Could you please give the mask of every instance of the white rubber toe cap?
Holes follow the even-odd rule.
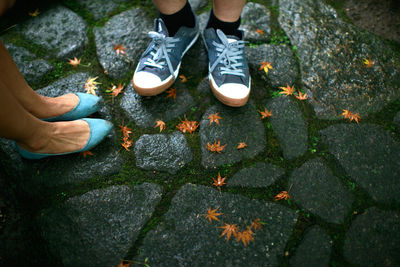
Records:
[[[243,99],[248,97],[250,90],[249,88],[242,84],[232,83],[228,83],[221,85],[221,87],[217,88],[216,88],[219,93],[226,97],[233,99]]]
[[[155,88],[163,84],[161,81],[161,80],[157,75],[147,72],[141,71],[134,74],[133,81],[135,85],[141,88],[148,88],[150,89]]]

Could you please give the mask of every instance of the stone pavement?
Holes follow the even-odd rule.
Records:
[[[30,18],[0,36],[23,74],[36,91],[49,97],[82,90],[88,78],[99,77],[98,95],[102,96],[103,108],[94,115],[114,122],[114,131],[87,156],[79,154],[33,161],[23,159],[15,152],[12,141],[0,139],[1,192],[6,192],[0,198],[2,239],[0,263],[10,266],[33,264],[64,266],[117,266],[123,258],[127,263],[154,266],[400,266],[400,47],[352,24],[345,16],[323,1],[311,0],[249,1],[242,13],[242,25],[248,45],[246,49],[253,82],[249,104],[241,108],[230,108],[219,103],[211,94],[207,79],[207,58],[203,43],[200,39],[184,58],[181,71],[188,81],[179,79],[173,86],[176,90],[176,98],[164,94],[154,97],[141,97],[133,91],[131,79],[137,61],[148,42],[146,33],[151,29],[155,11],[152,2],[119,0],[68,0],[42,10],[38,16]],[[221,236],[223,224],[236,224],[240,231],[251,228],[253,240],[246,246],[236,237]],[[192,0],[192,4],[204,26],[211,5],[205,0]],[[199,128],[192,134],[178,132],[177,125],[185,118],[199,122]],[[121,125],[131,127],[133,144],[127,152],[122,146]],[[305,101],[278,93],[287,85],[308,94]],[[222,153],[209,152],[205,146],[217,141],[226,146]],[[343,109],[361,115],[359,123],[342,118]],[[120,83],[126,87],[118,97],[109,96],[108,89]],[[218,174],[226,178],[226,185],[219,189],[212,185]],[[209,209],[217,209],[219,221],[209,221],[206,216]],[[66,60],[74,57],[81,58],[81,65],[74,69]],[[290,196],[286,201],[273,199],[280,191],[287,191]],[[260,67],[262,61],[269,61],[273,68],[266,74]],[[160,133],[154,121],[162,119],[167,127]],[[208,116],[219,112],[219,124],[209,122]],[[119,44],[124,45],[126,54],[117,54],[113,47]],[[260,119],[260,111],[272,111],[272,117]],[[375,63],[368,67],[363,62],[366,57]],[[252,224],[257,220],[261,221],[261,231]],[[248,145],[242,149],[235,148],[241,141]]]

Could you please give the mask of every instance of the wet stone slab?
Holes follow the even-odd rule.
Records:
[[[308,139],[307,134],[308,124],[303,115],[301,110],[291,98],[286,96],[280,96],[269,101],[266,106],[267,109],[272,112],[272,116],[269,119],[273,130],[277,136],[278,141],[283,151],[283,156],[287,159],[291,159],[303,155],[307,150],[307,141]]]
[[[260,188],[267,187],[275,182],[279,178],[284,174],[284,170],[277,166],[268,163],[258,162],[252,167],[243,169],[237,172],[233,177],[228,179],[227,186],[232,187],[236,186],[252,188]]]
[[[244,30],[245,34],[244,37],[246,41],[255,42],[265,42],[269,40],[270,35],[271,31],[270,26],[270,17],[271,15],[269,10],[263,5],[257,3],[249,2],[244,7],[241,14],[241,25],[239,29]],[[257,32],[257,30],[261,30],[263,32]]]
[[[376,125],[370,124],[337,124],[320,131],[322,138],[322,142],[328,145],[328,150],[338,161],[344,168],[348,175],[376,201],[388,203],[393,202],[399,202],[398,192],[400,192],[400,144],[393,139],[393,134]]]
[[[331,251],[332,250],[331,245],[332,241],[325,231],[318,226],[313,226],[311,229],[307,230],[299,247],[296,249],[295,254],[290,260],[290,265],[288,266],[299,267],[319,266],[322,267],[329,266],[329,262]]]
[[[183,134],[179,132],[175,132],[170,134],[157,134],[151,135],[147,134],[143,135],[136,141],[135,146],[136,165],[141,168],[148,170],[166,171],[173,174],[175,173],[186,164],[192,160],[193,156],[189,146]]]
[[[202,165],[207,168],[219,166],[225,164],[238,162],[245,158],[251,158],[264,151],[266,144],[266,137],[264,127],[255,108],[251,102],[242,107],[238,108],[233,108],[220,104],[213,105],[206,111],[201,120],[200,125],[200,132],[202,155]],[[206,149],[207,142],[211,145],[220,140],[220,145],[227,145],[221,153],[211,152]],[[222,119],[219,120],[220,126],[215,123],[210,125],[209,115],[217,113]],[[246,142],[247,146],[243,149],[237,150],[238,142]]]
[[[297,63],[294,58],[293,53],[289,46],[283,45],[276,45],[264,44],[254,47],[246,47],[246,55],[249,66],[253,77],[257,75],[261,77],[266,80],[269,85],[274,88],[277,88],[281,86],[286,86],[286,84],[293,85],[297,77],[298,73]],[[264,70],[259,70],[262,62],[270,62],[273,68],[269,70],[267,75]]]
[[[123,4],[128,2],[128,0],[110,0],[106,1],[100,0],[78,0],[77,2],[93,15],[94,20],[98,20],[106,17],[120,6]]]
[[[22,74],[28,83],[32,83],[36,82],[49,72],[55,68],[51,64],[44,60],[39,58],[35,55],[24,48],[9,43],[5,43],[5,46],[16,64],[19,70]]]
[[[350,226],[345,238],[343,250],[344,256],[347,261],[352,264],[362,266],[400,266],[400,215],[398,212],[390,211],[384,211],[373,207],[368,209],[361,215],[357,216]]]
[[[400,59],[390,46],[371,33],[344,22],[333,8],[318,0],[306,0],[302,1],[290,0],[281,0],[279,4],[279,23],[290,39],[292,45],[297,47],[299,61],[302,73],[302,82],[310,91],[310,100],[319,119],[338,119],[343,109],[358,113],[362,116],[379,111],[390,101],[397,99],[400,95],[399,85],[400,81]],[[368,67],[362,62],[366,58],[371,58],[375,63],[372,67]]]
[[[142,97],[135,92],[131,83],[127,87],[123,96],[120,101],[120,105],[129,119],[133,120],[138,126],[146,128],[154,127],[156,120],[162,120],[165,122],[175,119],[184,114],[190,108],[195,105],[194,99],[189,93],[188,89],[178,80],[171,88],[176,88],[176,97],[175,101],[172,97],[168,98],[166,92],[153,97]]]
[[[66,59],[80,56],[88,43],[88,36],[87,38],[88,29],[87,24],[84,20],[71,10],[61,6],[55,6],[47,11],[27,21],[18,27],[20,33],[28,40],[47,49],[47,51],[62,59]]]
[[[331,223],[335,223],[340,224],[344,222],[345,216],[349,214],[354,198],[352,194],[346,190],[337,177],[333,175],[331,171],[320,158],[319,158],[308,161],[299,168],[294,170],[289,180],[290,190],[293,201],[308,211]]]
[[[147,38],[147,34],[152,28],[152,22],[143,9],[138,8],[126,11],[114,16],[102,27],[95,27],[93,30],[95,38],[96,50],[98,59],[106,74],[113,78],[118,79],[123,77],[127,72],[131,72],[133,74],[138,60],[150,42],[150,38]],[[117,54],[113,47],[116,45],[123,45],[126,49],[124,50],[126,54]]]
[[[156,206],[161,199],[162,188],[156,184],[145,183],[132,188],[125,186],[113,186],[103,189],[90,191],[80,196],[71,198],[61,205],[55,208],[41,212],[38,220],[43,237],[48,243],[50,251],[61,260],[64,266],[116,266],[125,256],[131,246],[137,238],[142,228],[151,216]]]
[[[282,206],[269,202],[254,200],[238,195],[227,193],[221,193],[214,189],[203,186],[188,184],[181,188],[172,200],[171,205],[162,222],[156,229],[149,232],[145,238],[139,254],[138,261],[148,257],[150,266],[278,266],[286,244],[292,232],[298,217],[295,212]],[[223,229],[217,228],[225,223],[236,224],[242,232],[253,220],[259,218],[266,223],[260,231],[255,231],[254,242],[250,242],[247,247],[236,241],[233,235],[228,243],[224,237],[219,237]],[[225,213],[218,217],[220,221],[210,223],[204,216],[209,208],[213,209],[218,208],[217,212]]]

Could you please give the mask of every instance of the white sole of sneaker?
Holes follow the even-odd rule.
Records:
[[[180,67],[181,65],[181,61],[174,73],[174,75],[171,75],[162,83],[159,86],[150,88],[145,88],[138,86],[134,83],[134,81],[133,76],[132,78],[132,82],[134,90],[140,95],[143,96],[154,96],[159,94],[163,92],[169,88],[175,81],[178,76]],[[194,45],[197,40],[199,36],[200,32],[198,32],[194,38],[184,51],[182,54],[182,59],[183,57],[190,48]],[[136,67],[135,74],[137,70],[137,68]]]
[[[226,105],[232,107],[239,107],[244,106],[247,102],[249,98],[250,92],[243,98],[231,98],[224,95],[220,93],[217,89],[218,86],[217,86],[212,77],[210,73],[209,77],[209,81],[211,89],[211,90],[216,98],[221,102]],[[249,84],[251,84],[251,78],[250,76]]]

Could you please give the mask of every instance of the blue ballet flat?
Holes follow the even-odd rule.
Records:
[[[39,159],[51,156],[55,156],[64,155],[86,151],[91,149],[101,142],[110,132],[113,126],[111,122],[101,119],[83,118],[82,120],[86,121],[89,125],[90,129],[90,135],[88,140],[86,144],[82,149],[75,151],[63,153],[55,154],[46,154],[30,152],[22,148],[15,143],[16,148],[19,153],[23,157],[27,159]]]
[[[97,96],[91,94],[83,93],[77,92],[79,93],[75,93],[79,98],[79,103],[70,111],[62,115],[54,117],[42,119],[44,121],[50,122],[59,121],[69,121],[78,119],[86,117],[97,111],[99,108],[99,104],[100,98]]]

